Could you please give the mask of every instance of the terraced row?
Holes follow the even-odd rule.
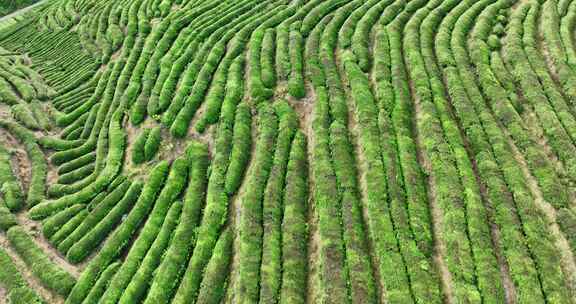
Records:
[[[103,303],[572,303],[576,297],[576,155],[576,54],[572,36],[576,19],[576,5],[571,0],[417,0],[205,1],[183,0],[51,0],[0,26],[0,198],[0,261],[6,270],[0,273],[0,282],[12,302]]]

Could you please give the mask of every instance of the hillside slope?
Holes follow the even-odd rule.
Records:
[[[573,35],[576,23],[576,0],[554,0],[52,0],[0,25],[0,263],[0,297],[15,303],[147,303],[576,303],[576,48]]]
[[[39,1],[37,0],[4,0],[0,5],[0,16],[5,16],[10,14],[18,10],[25,8],[34,4]]]

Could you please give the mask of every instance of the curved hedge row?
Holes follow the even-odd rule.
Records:
[[[283,201],[282,196],[284,192],[287,167],[293,138],[298,128],[298,122],[296,113],[286,101],[280,100],[274,104],[276,114],[279,118],[278,131],[278,136],[271,169],[262,200],[263,220],[262,260],[260,272],[261,277],[260,288],[260,300],[265,302],[272,301],[277,301],[277,296],[280,290],[281,278],[281,243],[282,237],[281,230]]]
[[[114,262],[107,267],[102,273],[82,303],[85,304],[93,303],[97,303],[108,286],[111,279],[117,272],[121,264],[120,262]]]
[[[199,304],[217,303],[223,300],[225,290],[229,284],[228,275],[229,267],[232,257],[232,245],[233,237],[232,233],[229,229],[225,229],[221,234],[215,246],[213,254],[208,264],[207,264],[205,272],[197,298],[195,302]]]
[[[542,293],[545,297],[559,299],[563,298],[565,282],[560,267],[556,264],[547,264],[551,261],[560,258],[559,254],[554,248],[554,240],[545,223],[549,220],[540,211],[533,213],[525,210],[537,210],[532,193],[528,187],[526,178],[517,165],[513,151],[504,145],[492,143],[497,161],[501,163],[504,177],[514,195],[519,216],[522,221],[527,240],[527,244],[539,274],[548,278],[541,282]],[[561,184],[554,175],[553,169],[540,149],[536,148],[535,143],[529,136],[525,125],[509,99],[505,97],[506,92],[504,88],[488,80],[493,78],[492,68],[485,62],[479,60],[479,56],[471,56],[472,63],[479,68],[478,78],[480,87],[490,101],[494,117],[482,115],[482,123],[486,125],[486,131],[489,139],[506,142],[507,132],[514,141],[517,148],[526,159],[529,164],[528,168],[539,182],[545,181],[546,187],[541,188],[544,195],[552,188],[548,188],[548,184],[558,188]],[[521,10],[516,11],[510,22],[510,28],[516,27],[514,23],[520,22],[519,16],[528,12],[524,6]],[[486,46],[479,43],[477,55],[488,54]],[[562,200],[566,195],[560,188],[555,199]],[[507,39],[512,39],[517,34],[515,30],[511,30]],[[512,54],[507,45],[503,53],[505,57]],[[483,111],[488,111],[485,105],[479,105],[475,103],[475,106]],[[498,122],[507,128],[499,127]],[[540,161],[534,162],[537,157]],[[525,289],[531,288],[525,285]],[[532,293],[536,289],[531,289]]]
[[[7,236],[12,246],[28,266],[32,272],[46,287],[63,296],[68,295],[76,283],[76,279],[71,275],[61,268],[48,257],[38,246],[30,235],[24,231],[24,229],[18,226],[14,226],[7,231]]]
[[[110,150],[108,154],[105,166],[92,183],[78,192],[65,196],[55,200],[45,201],[30,209],[30,217],[33,219],[41,219],[51,215],[58,211],[63,209],[73,204],[80,203],[86,203],[108,185],[119,173],[123,160],[126,135],[120,125],[119,117],[121,117],[120,113],[116,113],[110,123],[109,136],[109,144]]]
[[[287,167],[286,182],[283,201],[284,205],[282,225],[282,273],[281,286],[279,292],[280,303],[305,303],[305,297],[307,270],[307,241],[308,237],[307,224],[307,175],[302,173],[307,172],[306,155],[306,141],[303,133],[299,132],[295,134],[291,147],[290,155]]]
[[[4,120],[0,120],[0,126],[5,128],[8,130],[23,144],[30,159],[32,168],[32,174],[26,200],[26,204],[31,207],[36,205],[45,198],[45,186],[48,167],[45,159],[44,154],[37,143],[33,133],[16,123]]]
[[[122,293],[122,296],[119,298],[118,303],[136,303],[142,300],[145,296],[148,290],[149,284],[148,284],[156,268],[160,265],[166,249],[168,248],[173,232],[177,225],[182,209],[182,203],[178,201],[172,204],[162,224],[157,236],[139,266],[131,280]],[[113,285],[114,280],[112,280]]]
[[[137,271],[139,266],[152,245],[160,230],[162,224],[170,207],[175,200],[184,188],[188,171],[188,161],[184,156],[175,160],[172,165],[164,186],[160,192],[150,213],[146,221],[139,234],[127,255],[125,261],[117,273],[111,281],[110,286],[102,296],[101,303],[116,303],[122,295],[123,291],[130,282]],[[138,207],[135,204],[134,208]]]
[[[147,161],[152,160],[155,155],[158,151],[162,140],[161,128],[162,127],[158,126],[152,129],[146,139],[146,141],[144,147],[144,159]]]
[[[570,0],[529,1],[517,4],[515,0],[339,0],[253,1],[122,0],[116,1],[65,0],[47,3],[21,20],[1,25],[0,101],[13,110],[0,124],[26,147],[33,168],[12,172],[10,153],[0,150],[0,230],[12,230],[18,226],[17,212],[28,202],[31,219],[41,220],[44,237],[72,263],[88,262],[65,303],[197,303],[228,302],[333,303],[548,302],[569,303],[574,290],[572,251],[576,246],[573,201],[575,134],[574,87],[576,7]],[[59,129],[50,131],[52,118]],[[46,166],[47,155],[55,167]],[[138,178],[149,174],[146,184]]]
[[[78,263],[87,257],[108,235],[121,218],[138,198],[141,192],[142,187],[142,183],[138,181],[134,183],[126,182],[120,185],[113,191],[108,194],[92,209],[88,215],[77,228],[58,244],[58,250],[63,253],[66,253],[68,260],[74,263]]]
[[[77,204],[63,210],[51,217],[43,221],[42,226],[42,231],[45,237],[49,239],[55,233],[72,218],[77,214],[84,209],[84,206],[80,204]]]
[[[254,159],[247,174],[246,187],[240,198],[241,213],[238,230],[240,235],[239,256],[243,262],[239,265],[239,277],[236,287],[235,296],[240,303],[247,303],[256,302],[260,294],[260,267],[263,256],[263,200],[265,196],[265,190],[273,164],[274,154],[278,132],[278,120],[271,106],[263,104],[258,113],[259,135],[255,146]],[[281,187],[273,190],[281,192]]]
[[[151,283],[149,292],[144,303],[168,303],[185,273],[186,264],[192,254],[194,246],[194,240],[198,237],[195,232],[199,224],[206,186],[206,174],[208,163],[208,152],[206,146],[198,143],[191,143],[187,151],[188,159],[190,163],[188,187],[186,192],[179,224],[174,230],[174,234],[170,245],[166,250],[162,263],[159,264]]]
[[[14,304],[40,304],[45,302],[32,288],[30,288],[10,256],[6,252],[4,249],[0,249],[0,284],[6,289],[6,299]]]
[[[22,189],[20,183],[18,179],[15,175],[12,169],[11,162],[12,164],[11,156],[10,152],[4,147],[0,145],[0,193],[2,193],[6,201],[5,203],[11,211],[16,211],[20,209],[24,206],[24,197]]]
[[[107,240],[96,256],[90,262],[78,280],[78,282],[72,290],[65,303],[69,304],[76,303],[82,303],[93,285],[97,280],[101,273],[112,261],[118,257],[137,231],[154,204],[157,195],[160,191],[168,173],[169,169],[169,163],[164,161],[157,164],[151,172],[147,181],[131,211],[123,222],[117,227],[115,231]]]
[[[225,184],[226,192],[230,195],[234,194],[238,189],[246,170],[251,153],[252,141],[252,135],[251,131],[252,120],[249,105],[242,103],[238,107],[237,106],[233,130],[232,148],[230,156],[230,164],[229,164],[225,179]]]
[[[132,152],[132,162],[135,164],[139,164],[144,162],[146,158],[145,155],[145,147],[149,136],[151,132],[151,129],[146,128],[145,130],[144,128],[136,138],[132,145],[131,154]]]

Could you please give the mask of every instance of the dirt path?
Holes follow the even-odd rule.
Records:
[[[232,261],[230,265],[228,285],[224,299],[224,303],[236,303],[235,292],[239,278],[239,273],[240,257],[239,253],[240,249],[240,239],[239,230],[236,226],[240,223],[241,209],[240,202],[242,197],[244,196],[246,184],[242,183],[238,193],[230,198],[229,202],[228,217],[228,227],[234,232],[233,245],[233,254]],[[251,154],[250,164],[252,164],[253,158]]]
[[[304,132],[308,141],[307,146],[308,178],[308,220],[308,240],[307,253],[308,257],[307,270],[308,277],[307,278],[306,303],[315,303],[319,296],[318,292],[319,288],[317,288],[320,281],[320,271],[318,262],[320,259],[320,237],[318,225],[318,219],[316,211],[314,197],[315,181],[313,168],[312,164],[313,160],[315,141],[314,133],[312,126],[313,114],[308,115],[301,121]]]
[[[316,212],[314,197],[315,182],[313,172],[312,162],[314,153],[314,132],[312,128],[314,108],[316,100],[316,95],[309,82],[306,83],[306,95],[303,99],[298,100],[290,96],[287,91],[287,83],[283,81],[277,84],[275,95],[275,99],[285,99],[295,111],[299,117],[300,129],[304,134],[307,140],[308,186],[307,215],[308,232],[307,239],[307,287],[305,291],[306,295],[306,303],[316,303],[320,295],[318,294],[320,278],[320,263],[317,262],[320,260],[320,237],[318,225],[318,220]]]
[[[48,289],[44,287],[40,281],[35,277],[25,263],[11,246],[9,241],[4,233],[0,233],[0,245],[7,253],[11,258],[26,281],[30,287],[36,291],[44,300],[51,304],[60,304],[64,303],[64,299],[60,296],[52,292]]]
[[[434,254],[433,259],[439,272],[442,288],[444,295],[444,300],[446,304],[453,304],[454,302],[452,287],[452,278],[450,273],[444,260],[444,256],[446,256],[446,250],[442,239],[439,235],[442,230],[442,223],[443,213],[436,200],[436,183],[434,174],[433,174],[430,161],[422,151],[421,139],[418,131],[415,126],[415,135],[414,139],[417,150],[417,158],[424,171],[428,173],[427,186],[427,193],[431,214],[432,228],[434,243]],[[414,102],[413,126],[417,125],[416,120],[421,114],[420,106],[418,102]],[[411,90],[412,92],[413,90],[412,84],[410,82]]]
[[[535,113],[530,109],[526,109],[522,116],[523,119],[526,123],[527,129],[532,137],[534,138],[538,145],[542,149],[557,173],[562,182],[566,184],[571,204],[572,207],[576,206],[576,176],[571,176],[567,174],[564,165],[558,158],[550,146],[542,128],[539,124]],[[523,95],[521,98],[524,99]]]
[[[511,304],[516,304],[516,289],[510,273],[510,269],[505,256],[503,256],[503,251],[500,245],[501,244],[500,237],[500,230],[498,226],[495,222],[494,210],[494,206],[489,198],[488,191],[482,181],[477,162],[469,141],[462,127],[462,125],[454,108],[451,96],[447,93],[448,106],[447,108],[454,120],[458,128],[464,147],[472,165],[472,169],[481,197],[483,205],[486,210],[490,227],[491,240],[499,267],[505,295],[506,303]],[[448,88],[448,82],[444,74],[442,76],[442,80],[445,88]]]
[[[567,240],[561,231],[557,222],[557,212],[551,204],[544,200],[542,193],[535,178],[533,177],[528,168],[526,161],[512,140],[507,130],[503,129],[514,156],[520,167],[526,180],[531,193],[534,198],[536,204],[545,215],[549,224],[550,231],[554,237],[556,247],[561,255],[561,259],[560,263],[563,271],[570,285],[571,292],[574,296],[576,293],[576,265],[574,260],[574,256],[571,250]]]
[[[79,277],[82,271],[85,264],[73,265],[67,261],[63,255],[52,246],[49,242],[44,236],[42,232],[41,224],[42,223],[30,220],[25,212],[20,212],[16,214],[19,224],[28,234],[34,238],[35,242],[50,259],[63,269],[77,278]]]

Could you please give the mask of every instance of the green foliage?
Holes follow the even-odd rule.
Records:
[[[95,170],[95,163],[90,163],[86,165],[64,174],[60,175],[58,179],[58,183],[63,184],[71,184],[75,182],[79,181],[93,173]]]
[[[65,174],[74,170],[81,168],[90,163],[94,162],[96,159],[96,153],[92,152],[64,164],[58,168],[58,174],[61,175]]]
[[[264,35],[262,42],[261,65],[261,77],[263,85],[268,88],[272,88],[275,86],[276,82],[275,61],[275,31],[272,29],[267,29]]]
[[[303,38],[299,30],[300,25],[297,23],[295,23],[291,26],[289,43],[290,51],[290,63],[291,69],[290,76],[288,80],[288,91],[291,96],[299,99],[304,97],[306,95],[306,91],[304,82],[303,67],[304,66],[303,59]]]
[[[149,134],[146,139],[144,146],[144,159],[148,161],[153,159],[153,158],[158,151],[162,140],[162,135],[161,131],[162,131],[160,126],[155,126],[149,133]]]
[[[198,296],[195,303],[202,304],[222,302],[226,288],[229,283],[227,278],[232,257],[232,249],[233,233],[227,228],[220,236],[215,246],[214,251],[209,263],[207,265]]]
[[[10,211],[7,207],[6,204],[4,200],[0,198],[0,230],[5,231],[7,231],[9,228],[18,224],[18,222],[15,216]]]
[[[151,129],[145,128],[147,129],[143,129],[137,137],[132,145],[132,151],[131,149],[132,157],[132,162],[135,164],[139,164],[145,161],[145,149],[147,141],[151,132]]]
[[[24,229],[18,226],[14,226],[6,232],[12,246],[28,266],[32,272],[46,287],[63,296],[67,296],[76,282],[73,276],[62,269],[55,263],[51,261],[49,257],[38,247],[32,237],[25,232]]]
[[[108,286],[111,279],[117,272],[121,264],[120,262],[114,262],[107,267],[102,273],[82,303],[97,303]]]
[[[90,262],[80,277],[77,283],[66,300],[67,304],[76,303],[81,303],[90,291],[93,285],[97,280],[101,272],[121,254],[138,230],[140,226],[152,208],[157,195],[160,191],[168,173],[169,165],[165,160],[157,164],[151,172],[149,178],[131,211],[123,222],[116,229],[113,234],[109,236],[107,240],[96,256]]]
[[[199,224],[206,186],[206,174],[208,163],[208,152],[206,146],[199,143],[191,143],[187,150],[188,160],[190,164],[188,178],[188,187],[186,192],[182,209],[182,214],[179,223],[174,232],[173,238],[170,245],[166,250],[162,263],[158,267],[151,284],[149,292],[144,303],[168,303],[175,292],[181,279],[188,280],[191,275],[185,273],[187,262],[191,257],[194,246],[194,241],[197,237],[195,232]]]
[[[36,130],[40,129],[40,125],[29,108],[27,104],[23,103],[19,103],[12,106],[11,109],[13,116],[17,120],[26,127],[30,129]]]
[[[123,216],[137,199],[142,189],[142,183],[137,181],[131,185],[130,182],[124,182],[111,192],[104,196],[102,200],[92,207],[88,215],[77,228],[58,244],[58,250],[63,253],[67,253],[67,258],[73,262],[78,262],[91,253],[92,249],[97,247],[120,220],[121,216]]]
[[[251,131],[252,120],[249,105],[242,103],[237,107],[234,125],[233,138],[232,142],[233,142],[230,160],[225,180],[225,184],[226,192],[230,195],[234,194],[238,189],[245,172],[251,153],[252,140]]]
[[[40,304],[45,302],[33,289],[29,287],[26,281],[11,258],[6,252],[5,250],[0,248],[0,284],[6,291],[6,296],[7,300],[14,304]]]
[[[55,233],[72,218],[78,213],[84,209],[84,205],[78,204],[65,209],[49,218],[43,221],[42,226],[42,230],[45,237],[49,239]]]
[[[161,227],[170,207],[179,195],[185,186],[188,173],[188,161],[184,156],[175,160],[172,165],[168,176],[165,185],[160,192],[152,209],[145,223],[137,237],[120,269],[111,281],[110,286],[104,294],[100,302],[103,303],[116,303],[120,298],[124,290],[132,280],[142,262],[157,236],[160,232]]]
[[[286,183],[283,200],[284,205],[282,227],[282,276],[280,294],[280,303],[304,303],[306,298],[302,291],[306,289],[307,267],[307,242],[308,238],[307,219],[307,197],[308,193],[307,186],[307,175],[304,173],[308,171],[306,162],[307,156],[305,135],[299,131],[295,136],[291,147],[290,156],[287,168]]]
[[[359,67],[353,60],[352,54],[346,53],[342,55],[346,73],[355,105],[356,120],[359,124],[360,131],[359,140],[364,155],[360,164],[363,170],[368,194],[366,204],[368,215],[369,234],[378,258],[378,270],[389,293],[388,298],[392,301],[402,302],[411,299],[407,274],[397,266],[404,263],[401,253],[394,235],[378,237],[387,231],[391,233],[394,229],[389,208],[387,204],[387,193],[379,189],[386,189],[386,180],[384,166],[381,156],[381,149],[378,143],[379,131],[377,123],[377,110],[374,98],[370,91],[368,80],[364,75]],[[387,278],[395,278],[390,280]]]
[[[238,230],[241,236],[239,251],[240,259],[244,262],[239,265],[239,280],[235,291],[241,303],[249,303],[257,301],[259,297],[259,286],[260,278],[259,273],[263,250],[262,246],[263,228],[263,202],[265,189],[273,163],[273,159],[278,131],[278,120],[270,105],[263,104],[259,111],[259,136],[255,146],[254,162],[247,174],[246,190],[240,198],[241,214]]]
[[[182,203],[178,201],[172,204],[162,224],[157,236],[145,256],[131,280],[122,293],[118,303],[135,303],[141,301],[147,293],[149,285],[148,283],[152,277],[155,270],[161,262],[165,251],[169,244],[173,232],[177,225],[182,209]]]
[[[161,0],[113,1],[67,0],[46,2],[22,16],[0,21],[0,102],[5,110],[0,126],[7,137],[0,142],[0,227],[38,281],[61,294],[67,304],[118,303],[174,304],[234,302],[243,303],[495,303],[570,303],[575,293],[570,257],[576,249],[576,217],[572,189],[576,182],[576,53],[574,46],[576,3],[570,0],[517,1],[513,0],[373,0],[217,1]],[[0,284],[10,303],[44,303],[26,283],[8,254],[0,249]],[[71,263],[86,263],[77,282],[42,251],[33,234],[18,226],[22,214],[42,223],[41,235]],[[10,0],[0,5],[0,16],[6,6],[33,0]],[[11,150],[24,149],[15,162]]]
[[[66,223],[50,238],[50,242],[55,245],[57,245],[64,239],[74,231],[83,221],[88,215],[88,211],[85,209],[78,213],[73,217]]]
[[[33,133],[21,126],[15,123],[3,120],[0,120],[0,126],[5,128],[11,132],[24,146],[32,165],[32,174],[26,200],[28,206],[34,206],[40,202],[45,196],[45,188],[47,172],[47,163],[44,154],[37,143]],[[13,190],[15,190],[14,186],[9,186]]]
[[[126,140],[126,136],[120,125],[117,117],[110,122],[109,135],[109,144],[110,150],[108,154],[105,166],[92,183],[85,187],[81,190],[70,195],[64,196],[58,199],[49,201],[45,201],[38,205],[30,209],[30,217],[34,219],[43,219],[67,207],[77,203],[85,203],[95,196],[110,183],[111,183],[120,171],[124,156],[124,149]]]

